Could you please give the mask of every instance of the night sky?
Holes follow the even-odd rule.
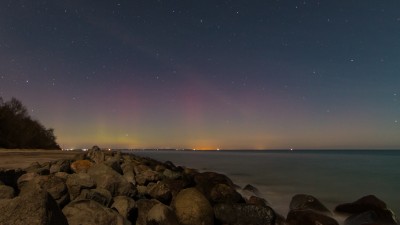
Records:
[[[380,1],[365,0],[311,1],[256,0],[252,1],[184,0],[107,0],[1,0],[0,5],[0,95],[5,100],[15,97],[26,105],[31,116],[47,127],[53,127],[59,143],[63,148],[86,148],[95,144],[105,148],[285,149],[390,148],[400,149],[400,2],[396,0]]]

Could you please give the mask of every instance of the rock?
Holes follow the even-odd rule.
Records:
[[[302,194],[296,194],[292,199],[289,206],[290,210],[312,210],[323,214],[332,215],[332,214],[329,209],[328,209],[317,199],[314,196]]]
[[[120,164],[120,159],[115,157],[113,157],[109,159],[104,162],[104,164],[105,164],[114,170],[118,173],[122,175],[123,173],[123,171]]]
[[[92,149],[91,149],[88,151],[86,156],[90,159],[96,163],[101,163],[105,161],[105,153],[97,146],[93,146]]]
[[[196,188],[202,192],[208,200],[214,204],[215,203],[226,201],[230,201],[237,202],[237,201],[244,202],[240,194],[236,193],[235,186],[231,180],[227,176],[220,174],[212,172],[205,172],[194,175],[194,180],[196,184]],[[228,191],[226,194],[222,191]],[[238,199],[239,197],[240,195],[240,199]]]
[[[93,163],[88,160],[77,160],[70,165],[71,169],[74,173],[86,173],[93,165]]]
[[[11,199],[15,197],[15,192],[13,188],[9,186],[2,184],[0,186],[0,200],[3,199]]]
[[[65,180],[67,180],[67,179],[70,174],[69,174],[65,172],[58,172],[53,175],[60,178],[61,178]]]
[[[121,195],[131,197],[135,196],[137,192],[136,188],[130,183],[120,174],[118,173],[110,167],[102,163],[96,164],[88,170],[88,173],[93,179],[97,185],[98,188],[102,188],[106,189],[111,192],[112,196],[117,196]]]
[[[287,225],[338,225],[338,222],[332,218],[326,215],[317,212],[312,210],[291,210],[288,214],[286,221]]]
[[[256,196],[251,196],[246,202],[247,204],[254,205],[264,206],[268,206],[268,202],[264,199]]]
[[[70,163],[71,165],[71,160],[59,160],[55,162],[50,166],[50,171],[49,169],[50,174],[56,173],[59,172],[64,172],[69,173],[71,172]]]
[[[175,166],[173,162],[169,161],[165,161],[164,164],[166,167],[172,170],[176,170],[177,167]]]
[[[139,173],[136,173],[135,180],[136,178],[136,183],[140,185],[146,185],[150,182],[156,182],[161,179],[160,178],[159,174],[156,172],[151,170],[147,170]]]
[[[249,225],[251,224],[274,225],[275,219],[276,217],[274,212],[271,208],[267,206],[263,206],[242,204],[230,204],[222,203],[214,206],[214,211],[216,219],[223,224],[236,225]]]
[[[243,188],[243,192],[244,191],[248,192],[255,196],[260,196],[261,194],[259,190],[255,187],[249,184],[248,184]]]
[[[125,161],[121,166],[123,176],[126,180],[134,185],[136,185],[136,183],[134,171],[134,167],[131,162],[127,162]]]
[[[146,171],[151,171],[151,168],[146,165],[142,164],[139,164],[134,166],[134,171],[136,175],[139,174],[140,174]]]
[[[160,164],[159,164],[157,165],[156,165],[154,169],[156,172],[163,173],[165,171],[166,167],[164,165]]]
[[[356,225],[377,224],[392,225],[396,225],[397,221],[393,213],[389,210],[385,209],[386,210],[380,209],[376,209],[378,210],[372,211],[372,210],[364,212],[360,214],[353,215],[349,217],[345,220],[345,225]]]
[[[40,175],[46,175],[50,174],[50,164],[48,163],[41,165],[37,162],[34,162],[30,164],[31,165],[27,167],[23,170],[29,173],[30,172],[36,173]]]
[[[57,203],[60,207],[64,207],[70,200],[70,197],[68,191],[67,185],[64,183],[67,181],[59,177],[53,176],[47,176],[47,179],[42,179],[39,185],[45,190],[55,199]]]
[[[214,203],[236,203],[243,202],[243,199],[241,195],[233,188],[225,184],[216,184],[211,190],[210,194],[209,194],[211,202]]]
[[[114,150],[113,153],[113,157],[118,160],[122,160],[123,159],[122,154],[123,153],[119,150]]]
[[[52,175],[48,175],[46,176],[38,176],[33,179],[30,181],[30,185],[21,190],[21,195],[25,194],[26,192],[30,192],[30,190],[28,189],[35,188],[39,188],[44,190],[48,192],[53,198],[56,201],[60,208],[64,206],[68,203],[70,199],[67,187],[65,183],[65,180],[56,176]]]
[[[16,197],[12,199],[0,200],[0,224],[5,224],[10,225],[15,224],[50,225],[69,225],[65,217],[62,213],[57,204],[48,192],[42,190],[32,189],[30,193],[25,195]]]
[[[172,180],[178,179],[182,177],[182,173],[177,171],[173,171],[169,169],[165,169],[163,172],[163,175],[168,179],[174,179]]]
[[[148,189],[147,186],[139,185],[137,186],[136,186],[138,193],[140,196],[144,196],[148,194],[147,189]]]
[[[27,173],[26,173],[20,176],[17,181],[17,186],[19,190],[21,190],[25,187],[24,186],[28,185],[29,182],[40,175],[36,174],[38,173],[33,172],[29,172]]]
[[[73,174],[67,177],[66,184],[70,195],[70,199],[73,200],[78,197],[83,189],[91,189],[95,187],[96,185],[94,180],[88,174],[84,173],[76,173],[78,174]]]
[[[213,172],[205,172],[203,173],[199,173],[194,176],[195,183],[198,184],[206,183],[217,184],[225,184],[232,187],[236,186],[233,183],[226,175],[220,174]]]
[[[100,188],[95,188],[97,189],[85,189],[81,191],[81,194],[74,200],[85,200],[83,199],[91,200],[95,201],[106,207],[108,207],[111,205],[112,199],[113,199],[111,194],[108,190]]]
[[[193,184],[188,181],[184,179],[178,179],[176,180],[164,180],[163,182],[168,185],[168,186],[171,191],[172,196],[174,197],[183,189],[193,186]]]
[[[276,213],[275,216],[276,216],[274,225],[289,225],[286,223],[286,219],[281,215]]]
[[[213,209],[208,201],[202,193],[195,188],[189,188],[181,191],[179,193],[173,201],[172,206],[176,214],[179,223],[183,225],[198,225],[213,224],[214,220],[214,216]]]
[[[113,209],[117,210],[119,214],[133,223],[137,219],[138,215],[138,211],[136,203],[133,199],[125,196],[117,196],[113,198],[113,203],[111,207]]]
[[[138,215],[136,222],[136,225],[147,225],[146,222],[147,217],[148,213],[152,207],[158,204],[162,204],[160,202],[154,199],[149,200],[147,199],[141,199],[137,201]]]
[[[185,166],[182,171],[185,175],[194,176],[197,174],[199,174],[198,170],[190,168],[186,168]]]
[[[68,193],[68,190],[64,179],[54,176],[47,176],[48,179],[42,180],[45,182],[41,183],[41,185],[44,189],[50,193],[54,199],[58,199],[62,197],[64,195]]]
[[[347,218],[345,222],[346,225],[371,224],[397,224],[397,220],[396,217],[392,211],[388,209],[386,203],[381,200],[373,195],[369,195],[361,198],[352,203],[347,203],[339,205],[335,208],[335,212],[349,214],[354,214]]]
[[[92,151],[96,152],[101,151],[100,147],[96,145],[92,146],[92,148],[88,151]]]
[[[153,185],[152,187],[148,188],[148,193],[151,197],[156,199],[163,203],[168,205],[170,203],[172,196],[171,190],[170,190],[168,185],[160,181],[156,183],[158,184]]]
[[[147,215],[146,222],[147,225],[179,225],[178,221],[176,216],[171,208],[163,204],[156,204],[156,205],[152,207],[149,211]]]
[[[386,209],[387,208],[386,203],[381,200],[375,196],[373,195],[369,195],[361,198],[352,203],[347,203],[339,205],[335,208],[336,212],[352,214],[356,214],[361,213],[372,210],[382,209]]]
[[[78,201],[74,201],[65,206],[62,211],[67,219],[69,225],[83,225],[81,224],[88,225],[127,225],[132,224],[120,215],[115,211],[109,208],[107,208],[100,204],[95,201],[89,200],[80,200]]]

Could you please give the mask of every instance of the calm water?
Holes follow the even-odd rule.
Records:
[[[220,172],[229,176],[234,182],[242,187],[247,184],[251,184],[259,189],[265,199],[280,213],[286,215],[291,197],[299,193],[310,194],[320,199],[328,208],[332,209],[339,203],[351,202],[365,195],[373,194],[385,201],[398,217],[400,216],[400,151],[385,151],[381,150],[367,151],[317,151],[215,151],[211,152],[199,151],[135,151],[134,154],[151,157],[163,162],[169,160],[178,165],[204,170]]]

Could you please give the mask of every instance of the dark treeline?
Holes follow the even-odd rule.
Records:
[[[59,145],[56,142],[56,138],[54,135],[54,129],[47,129],[39,122],[33,119],[28,115],[26,107],[17,99],[13,98],[9,101],[4,102],[0,96],[0,148],[14,148],[37,149],[60,149]]]

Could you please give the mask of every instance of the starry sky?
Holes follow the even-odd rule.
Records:
[[[400,149],[400,3],[396,0],[335,1],[233,0],[51,0],[1,0],[0,5],[0,95],[5,100],[15,97],[26,105],[31,116],[47,127],[54,128],[59,144],[64,148],[85,148],[96,144],[102,147],[119,148],[274,149]]]

